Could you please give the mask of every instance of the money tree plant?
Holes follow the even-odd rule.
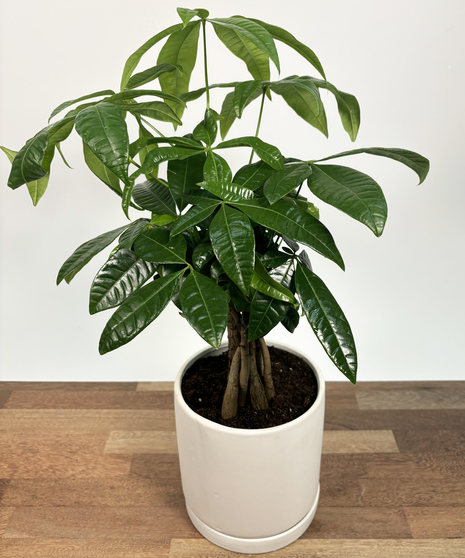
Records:
[[[294,113],[328,137],[327,119],[319,90],[327,90],[335,97],[343,128],[354,142],[360,125],[360,109],[356,98],[327,81],[322,65],[314,52],[282,27],[241,16],[211,19],[208,10],[177,8],[182,21],[156,34],[130,56],[125,64],[119,93],[109,89],[85,95],[60,104],[52,113],[48,124],[17,152],[2,147],[12,164],[8,185],[12,190],[26,184],[35,206],[47,188],[54,153],[62,155],[61,146],[74,129],[82,139],[84,158],[89,169],[119,197],[128,222],[79,246],[59,270],[57,283],[68,282],[98,253],[117,243],[94,279],[90,291],[90,314],[116,307],[101,336],[99,350],[102,355],[131,341],[158,317],[171,300],[180,309],[180,313],[205,341],[217,349],[228,331],[230,367],[222,408],[223,419],[232,418],[249,397],[254,409],[266,409],[274,393],[268,349],[263,337],[280,323],[292,333],[304,314],[330,359],[353,384],[356,380],[357,360],[354,340],[347,318],[321,278],[313,270],[306,248],[315,251],[344,269],[343,259],[314,202],[328,203],[369,228],[377,236],[381,236],[387,217],[387,204],[381,188],[374,179],[358,170],[329,161],[360,153],[390,158],[413,169],[422,183],[428,173],[429,161],[415,152],[396,148],[361,148],[314,160],[310,152],[305,160],[284,156],[281,149],[259,137],[263,117],[272,118],[272,97],[282,97]],[[244,62],[252,79],[211,84],[208,68],[207,30],[212,29],[225,47]],[[283,43],[301,55],[305,74],[272,79],[270,65],[281,71],[276,42]],[[240,119],[253,102],[259,105],[258,123],[253,117],[250,135],[224,140],[236,119]],[[196,63],[199,38],[203,43],[204,87],[192,91],[188,85]],[[225,158],[230,150],[245,147],[251,150],[249,162],[233,172]],[[190,133],[178,133],[187,104],[199,107],[199,122]],[[135,72],[142,56],[165,39],[155,66]],[[219,88],[226,91],[221,106],[212,106],[210,92]],[[130,138],[127,121],[134,118],[139,137]],[[162,133],[153,121],[162,122],[169,130]],[[307,75],[309,69],[320,77]]]

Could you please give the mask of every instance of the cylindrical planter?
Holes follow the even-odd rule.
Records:
[[[175,382],[175,403],[176,425],[182,482],[188,514],[195,527],[207,539],[225,549],[249,554],[269,552],[283,547],[294,541],[307,529],[315,514],[319,496],[319,478],[324,420],[325,385],[321,372],[315,364],[297,351],[281,344],[273,343],[277,347],[299,356],[312,367],[318,382],[318,396],[311,408],[297,419],[276,427],[250,430],[226,427],[201,417],[186,405],[181,392],[182,376],[195,360],[223,352],[225,347],[218,352],[208,348],[197,353],[181,368]]]

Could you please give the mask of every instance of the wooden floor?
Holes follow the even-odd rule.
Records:
[[[187,517],[182,495],[174,429],[172,384],[168,383],[26,383],[0,382],[0,557],[5,558],[205,558],[237,556],[212,545],[197,533]],[[269,556],[300,558],[465,558],[465,382],[409,383],[361,383],[355,388],[348,383],[329,383],[321,477],[321,499],[314,522],[299,541]]]

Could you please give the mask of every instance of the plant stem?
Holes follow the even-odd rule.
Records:
[[[204,71],[205,77],[206,99],[206,108],[209,109],[210,107],[210,98],[209,87],[208,76],[207,55],[206,32],[206,21],[202,20],[203,33],[204,51]]]
[[[261,103],[257,125],[256,131],[255,133],[255,137],[258,137],[259,132],[263,113],[264,104],[265,100],[266,90],[265,87],[263,90]],[[251,164],[253,159],[254,151],[252,150],[249,162],[249,164]]]

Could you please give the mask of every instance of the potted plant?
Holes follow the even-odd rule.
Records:
[[[90,314],[116,307],[101,336],[99,350],[102,355],[131,341],[157,318],[170,301],[177,305],[183,317],[213,349],[194,356],[179,373],[175,383],[176,416],[183,484],[189,515],[198,529],[211,541],[235,551],[264,552],[289,544],[305,530],[316,511],[324,409],[324,381],[316,364],[304,357],[318,386],[313,405],[300,415],[273,427],[243,429],[234,427],[234,420],[247,405],[257,415],[266,415],[277,399],[265,336],[280,323],[292,333],[303,314],[332,361],[351,382],[356,382],[357,360],[354,340],[347,318],[322,280],[314,273],[307,250],[312,249],[344,269],[344,261],[330,233],[320,219],[314,201],[330,204],[368,227],[377,237],[382,234],[388,210],[382,189],[370,176],[332,161],[350,155],[365,153],[390,158],[413,169],[422,183],[428,173],[429,161],[415,152],[394,148],[361,148],[318,159],[284,157],[280,149],[258,137],[265,106],[268,114],[273,96],[282,97],[294,112],[327,137],[327,121],[319,90],[328,90],[335,97],[343,128],[355,142],[361,120],[357,99],[328,82],[316,53],[280,27],[247,17],[211,18],[207,10],[177,8],[182,21],[156,34],[131,55],[125,64],[119,93],[109,89],[81,96],[61,104],[51,113],[50,122],[17,152],[1,147],[12,163],[8,186],[14,189],[26,184],[35,206],[46,191],[54,154],[62,156],[61,145],[74,129],[82,139],[85,161],[90,170],[120,198],[124,215],[138,217],[79,246],[60,268],[57,282],[69,282],[98,253],[117,243],[95,278],[90,291]],[[187,369],[201,358],[220,349],[226,331],[228,338],[221,409],[221,425],[197,414],[184,400],[181,383]],[[252,79],[211,84],[208,68],[207,28],[212,28],[225,47],[245,62]],[[294,49],[319,76],[295,75],[272,80],[269,63],[280,70],[276,41]],[[251,135],[224,140],[232,125],[253,102],[261,107]],[[192,91],[189,87],[200,40],[203,44],[204,87]],[[230,149],[247,147],[251,151],[249,162],[233,172],[225,157]],[[186,106],[200,106],[199,122],[189,134],[178,132]],[[155,66],[135,71],[143,55],[164,40]],[[226,90],[221,106],[212,106],[209,95],[213,89]],[[130,138],[127,121],[134,118],[139,137]],[[164,134],[152,124],[153,119],[175,129]]]

